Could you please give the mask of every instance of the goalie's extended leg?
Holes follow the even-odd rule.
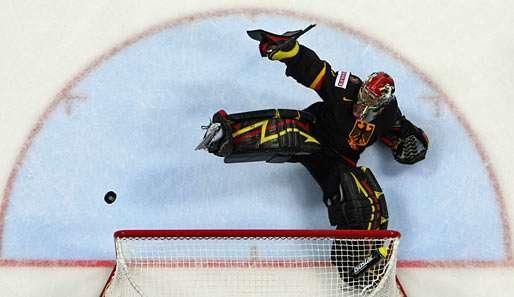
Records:
[[[371,170],[365,167],[359,167],[350,170],[346,169],[341,170],[340,183],[338,192],[324,199],[328,209],[330,222],[339,229],[383,230],[387,228],[388,222],[388,215],[386,202],[382,191]],[[374,245],[353,245],[350,243],[335,240],[332,245],[331,258],[332,262],[337,268],[343,280],[347,283],[351,284],[355,281],[349,268],[357,265],[379,247]]]

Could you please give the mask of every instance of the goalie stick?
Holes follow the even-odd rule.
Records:
[[[354,278],[358,278],[362,275],[372,267],[382,260],[386,258],[389,252],[389,248],[382,246],[372,251],[371,254],[362,261],[352,268],[351,272],[351,276]]]

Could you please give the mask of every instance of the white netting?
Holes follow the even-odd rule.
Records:
[[[181,297],[259,297],[293,297],[306,296],[310,297],[347,296],[400,296],[395,281],[396,263],[396,253],[399,241],[399,237],[378,238],[290,237],[122,237],[116,239],[117,264],[113,275],[104,293],[105,297],[120,296],[154,297],[158,296]],[[365,261],[372,253],[376,256],[379,248],[388,252],[374,265],[357,277],[351,275],[352,269]]]

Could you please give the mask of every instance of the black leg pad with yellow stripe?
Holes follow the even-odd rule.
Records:
[[[226,120],[230,126],[230,131],[231,151],[224,155],[224,163],[233,163],[263,161],[274,163],[281,163],[286,162],[293,156],[310,154],[320,150],[320,144],[316,138],[312,136],[312,124],[317,119],[311,114],[304,111],[284,109],[270,109],[268,110],[253,111],[227,115]]]
[[[331,224],[336,226],[340,229],[356,229],[369,230],[386,229],[388,224],[388,212],[385,198],[381,188],[370,169],[363,167],[359,167],[350,170],[346,169],[341,169],[341,179],[340,190],[336,197],[332,197],[327,205]]]

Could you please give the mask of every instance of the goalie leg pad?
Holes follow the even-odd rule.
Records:
[[[228,163],[262,161],[277,163],[287,162],[292,156],[299,155],[307,155],[319,151],[320,147],[320,143],[312,134],[312,124],[315,120],[315,117],[304,111],[279,109],[248,112],[228,115],[232,130],[232,149],[231,154],[225,156],[224,162]]]
[[[385,198],[381,188],[370,169],[363,167],[359,167],[351,170],[345,169],[341,170],[341,177],[339,192],[329,197],[323,197],[328,209],[330,223],[341,229],[360,229],[369,230],[386,229],[388,224],[388,212]]]

